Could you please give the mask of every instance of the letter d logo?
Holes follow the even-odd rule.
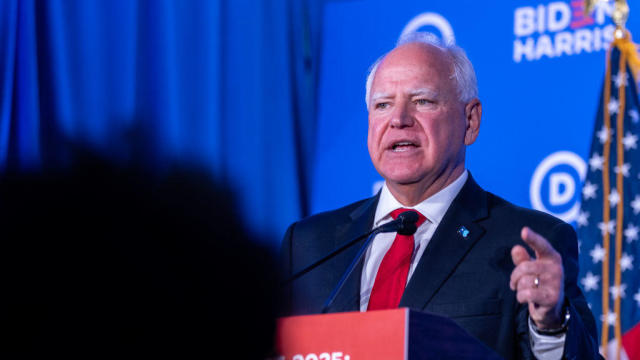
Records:
[[[582,158],[573,152],[565,151],[561,151],[550,154],[536,168],[532,177],[530,185],[530,201],[534,209],[546,212],[559,218],[566,222],[571,222],[575,220],[578,214],[580,206],[580,192],[576,191],[580,186],[586,175],[587,166]]]

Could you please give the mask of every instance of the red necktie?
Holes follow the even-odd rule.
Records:
[[[405,235],[397,234],[391,247],[384,256],[376,275],[375,281],[371,293],[367,310],[377,310],[397,308],[405,288],[409,271],[412,256],[414,249],[414,235]],[[394,220],[402,213],[410,209],[399,208],[393,211],[391,215]],[[419,216],[416,226],[419,227],[426,219],[423,215],[418,212]]]

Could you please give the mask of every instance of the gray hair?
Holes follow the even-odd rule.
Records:
[[[451,42],[443,43],[435,34],[424,32],[412,32],[401,36],[393,50],[403,45],[411,43],[420,43],[430,45],[442,50],[445,54],[449,55],[453,66],[453,73],[450,77],[456,81],[458,96],[459,100],[465,103],[473,99],[478,97],[478,91],[477,80],[474,68],[463,49]],[[369,106],[371,86],[378,67],[389,52],[388,52],[376,60],[370,68],[366,82],[366,89],[365,100],[368,109]]]

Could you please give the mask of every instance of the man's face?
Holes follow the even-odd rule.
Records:
[[[452,65],[447,55],[439,49],[429,45],[411,43],[400,47],[388,54],[379,66],[373,80],[369,102],[369,116],[368,149],[373,163],[378,172],[391,184],[405,185],[424,182],[432,183],[442,176],[464,166],[465,138],[468,130],[465,106],[458,98],[456,82],[451,76],[453,72]]]

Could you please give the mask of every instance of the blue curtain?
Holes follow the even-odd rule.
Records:
[[[0,170],[30,171],[65,161],[65,142],[81,142],[119,161],[126,161],[132,153],[143,154],[146,165],[160,170],[175,162],[202,166],[234,190],[250,231],[276,246],[287,224],[308,214],[309,175],[313,158],[322,0],[139,0],[67,0],[63,1],[3,0],[0,6]]]

